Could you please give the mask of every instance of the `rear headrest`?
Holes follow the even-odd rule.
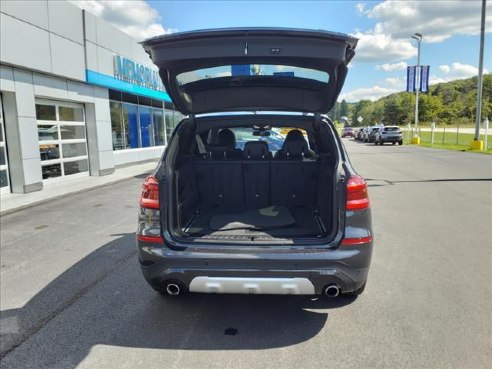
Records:
[[[303,158],[309,150],[307,143],[301,131],[299,130],[291,130],[287,135],[281,150],[281,157],[288,159],[298,160]]]
[[[271,159],[271,152],[269,151],[268,144],[264,141],[250,141],[245,144],[244,148],[243,153],[244,158],[255,160],[266,159]]]
[[[236,145],[236,139],[234,134],[230,129],[226,128],[225,129],[221,129],[218,134],[217,141],[217,146],[223,146],[227,148],[228,150],[232,150],[235,149]]]

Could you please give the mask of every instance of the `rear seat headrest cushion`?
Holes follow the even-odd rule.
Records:
[[[294,158],[302,158],[309,151],[307,143],[301,131],[296,129],[289,132],[287,135],[280,153],[285,157]]]
[[[262,141],[251,141],[246,143],[243,152],[244,157],[250,159],[266,159],[270,158],[271,154],[269,150],[268,145],[266,142]]]

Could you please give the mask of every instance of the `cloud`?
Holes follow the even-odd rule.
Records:
[[[447,65],[440,65],[439,68],[442,72],[447,74],[448,73],[450,72],[450,67]]]
[[[382,61],[408,59],[416,55],[418,50],[413,46],[409,40],[396,40],[389,34],[385,34],[375,31],[373,32],[358,32],[351,35],[360,39],[359,40],[356,51],[356,56],[358,61]]]
[[[402,61],[403,62],[400,62],[392,64],[388,64],[388,63],[376,66],[377,71],[378,70],[382,70],[386,72],[388,72],[398,70],[405,70],[407,67],[407,63]]]
[[[365,9],[365,5],[367,4],[363,3],[357,3],[355,7],[356,7],[357,12],[360,14],[364,14]]]
[[[373,28],[365,31],[358,30],[351,35],[360,38],[357,50],[357,60],[373,62],[381,61],[406,60],[417,55],[417,50],[412,41],[410,36],[419,31],[423,36],[423,43],[433,43],[440,42],[455,35],[475,35],[480,34],[481,1],[394,1],[386,0],[366,10],[366,3],[357,3],[356,8],[359,13],[376,22]],[[486,32],[492,32],[492,0],[487,3],[486,22]]]
[[[153,8],[143,0],[123,1],[117,0],[111,1],[95,0],[75,1],[71,2],[85,10],[103,19],[139,41],[147,38],[170,33],[175,32],[175,29],[166,29],[160,24],[161,18],[157,10]]]
[[[403,90],[406,88],[406,80],[405,78],[395,77],[396,78],[392,77],[384,79],[384,83],[389,86],[396,89]]]
[[[478,68],[474,66],[460,63],[459,62],[455,62],[450,65],[440,65],[439,68],[442,73],[445,74],[445,77],[430,76],[430,84],[434,84],[443,82],[447,82],[458,79],[464,79],[476,76],[478,76]],[[488,69],[484,69],[483,72],[485,74],[489,73]]]
[[[390,94],[401,91],[400,89],[382,87],[378,85],[373,86],[375,87],[367,88],[362,88],[354,90],[350,92],[341,94],[338,99],[338,101],[342,101],[344,98],[348,102],[357,102],[361,100],[368,100],[375,101],[384,96],[390,95]]]
[[[424,35],[423,41],[431,43],[442,41],[454,35],[476,35],[480,34],[481,1],[385,1],[376,5],[372,9],[366,10],[364,14],[377,21],[376,27],[380,29],[382,33],[390,34],[396,39],[408,39],[414,32],[419,32]],[[490,1],[487,6],[486,19],[487,31],[492,32],[492,5]]]

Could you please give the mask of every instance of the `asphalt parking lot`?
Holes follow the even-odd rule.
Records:
[[[106,187],[77,194],[3,216],[1,220],[1,368],[65,369],[82,368],[450,368],[488,368],[492,359],[492,163],[491,156],[404,146],[375,146],[344,139],[353,164],[369,183],[375,233],[375,252],[366,292],[358,298],[319,299],[306,297],[211,295],[193,295],[169,301],[163,299],[147,286],[139,272],[134,244],[138,197],[142,178],[134,178]]]

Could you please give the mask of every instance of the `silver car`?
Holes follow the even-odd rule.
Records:
[[[391,142],[394,146],[397,142],[399,145],[403,145],[403,140],[402,133],[401,129],[397,126],[384,126],[386,127],[381,127],[378,131],[375,136],[375,142],[374,140],[375,145],[382,145],[387,142]]]

